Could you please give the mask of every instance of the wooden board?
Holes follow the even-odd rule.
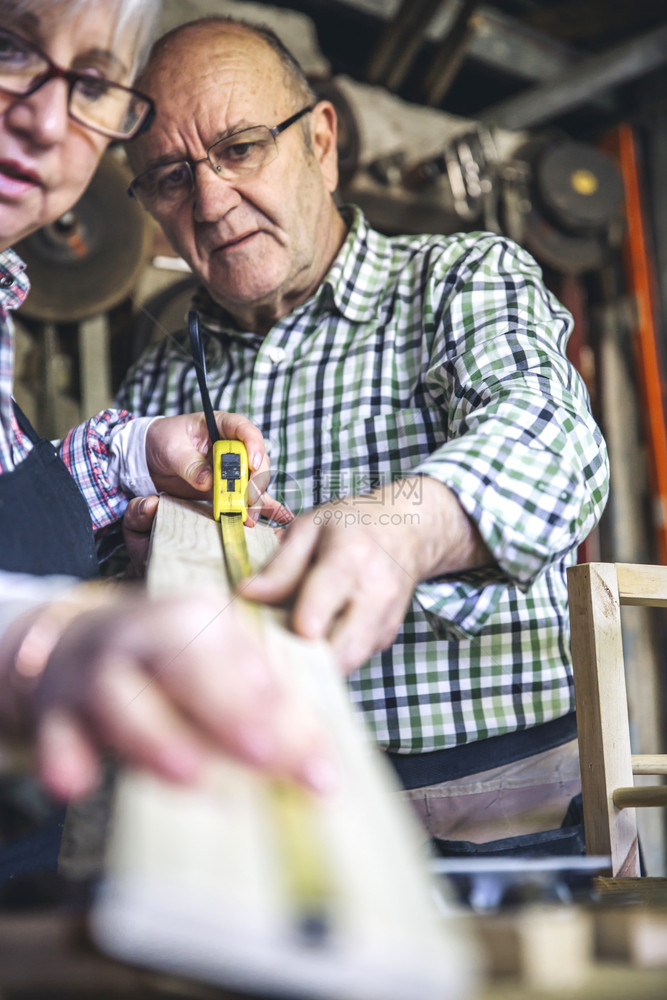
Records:
[[[331,886],[327,912],[327,934],[318,942],[305,943],[296,931],[293,901],[287,888],[267,779],[222,757],[205,787],[193,789],[171,786],[145,773],[127,772],[118,789],[106,876],[90,924],[99,947],[128,961],[261,995],[328,1000],[456,1000],[470,996],[475,984],[475,956],[467,934],[467,922],[440,894],[438,906],[423,854],[423,837],[398,794],[394,780],[351,707],[344,684],[326,644],[301,641],[282,625],[279,613],[261,609],[261,631],[285,671],[330,729],[343,770],[342,791],[328,801],[310,799],[310,817]],[[162,497],[155,526],[148,584],[154,594],[205,585],[225,586],[220,529],[206,507]],[[254,567],[263,563],[276,543],[270,528],[245,529]]]
[[[582,564],[568,569],[571,634],[586,844],[588,854],[611,856],[613,874],[639,875],[639,862],[636,817],[633,809],[617,810],[613,802],[614,788],[632,786],[633,782],[620,618],[620,602],[614,564]]]
[[[667,607],[667,566],[624,563],[616,563],[615,567],[617,576],[620,604],[653,607]]]

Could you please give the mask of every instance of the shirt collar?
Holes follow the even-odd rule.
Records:
[[[336,307],[347,321],[360,323],[369,322],[378,316],[379,305],[383,294],[383,286],[377,276],[386,270],[379,260],[386,254],[385,237],[371,229],[363,213],[357,206],[348,205],[341,208],[341,213],[349,228],[347,237],[323,282],[323,289],[327,289]]]
[[[240,329],[227,311],[214,300],[204,286],[198,286],[193,296],[192,303],[192,308],[197,311],[200,315],[205,332],[219,337],[236,339],[250,347],[258,347],[264,338],[260,335],[253,332]]]
[[[25,269],[26,265],[14,250],[8,249],[0,253],[0,309],[6,311],[18,308],[24,301],[30,288],[30,283]]]

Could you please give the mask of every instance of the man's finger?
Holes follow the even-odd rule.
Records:
[[[296,633],[310,639],[320,639],[328,637],[336,619],[344,610],[353,596],[353,579],[345,573],[335,571],[335,563],[324,559],[316,561],[302,581],[291,618],[292,627]]]
[[[248,419],[240,414],[232,413],[216,412],[215,416],[218,429],[222,438],[230,440],[241,440],[246,447],[250,469],[254,471],[259,470],[265,458],[265,451],[263,435]]]
[[[269,483],[270,474],[268,470],[254,473],[250,477],[248,484],[248,504],[254,506],[266,491]]]
[[[332,625],[328,637],[333,652],[344,674],[349,674],[367,660],[376,652],[391,644],[397,630],[387,629],[385,620],[378,620],[367,603],[351,603]]]
[[[271,604],[280,603],[296,593],[314,555],[318,542],[320,529],[308,518],[302,518],[294,521],[286,531],[280,550],[261,572],[242,582],[241,587],[244,595],[250,599]]]
[[[84,707],[96,724],[99,740],[135,763],[152,769],[172,780],[189,782],[197,777],[206,756],[200,737],[188,726],[175,705],[165,698],[159,686],[148,683],[148,676],[128,656],[111,653],[104,664],[99,653],[96,687]]]
[[[156,496],[148,496],[146,497],[137,497],[130,500],[124,516],[124,528],[129,531],[140,533],[150,533],[160,499]]]
[[[254,497],[252,496],[253,492],[250,488],[252,484],[249,484],[248,499],[251,516],[254,515],[253,523],[255,523],[260,514],[269,519],[282,525],[286,525],[290,523],[294,520],[295,515],[279,501],[274,498],[267,493],[263,493]]]

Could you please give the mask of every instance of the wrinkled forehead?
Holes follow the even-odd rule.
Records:
[[[269,45],[247,32],[206,30],[198,26],[159,42],[146,68],[137,82],[138,88],[153,98],[156,105],[156,117],[149,130],[128,145],[127,152],[133,169],[140,172],[157,162],[173,160],[183,157],[201,158],[212,143],[232,132],[255,125],[273,126],[296,109],[289,81],[279,57]]]
[[[265,40],[237,25],[216,26],[204,25],[186,29],[157,46],[149,63],[140,78],[141,88],[159,102],[180,94],[187,88],[192,88],[195,93],[209,88],[213,93],[218,86],[222,103],[228,99],[232,86],[237,97],[262,93],[279,96],[290,91],[290,81],[278,55]]]

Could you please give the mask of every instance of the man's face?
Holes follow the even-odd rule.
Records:
[[[206,161],[195,166],[196,188],[193,194],[157,217],[175,248],[205,284],[214,298],[240,320],[252,323],[253,314],[265,310],[275,318],[305,299],[321,280],[343,239],[342,223],[330,196],[337,183],[334,112],[322,103],[303,120],[313,136],[313,151],[308,152],[301,122],[294,124],[277,138],[278,156],[257,173],[241,180],[225,180],[218,176]],[[147,134],[132,143],[131,158],[136,175],[157,163],[179,159],[202,160],[211,144],[232,132],[258,125],[274,126],[301,109],[305,102],[289,89],[279,59],[267,45],[247,32],[227,30],[214,35],[210,29],[190,32],[177,38],[174,45],[162,54],[141,87],[156,97],[157,119]]]

